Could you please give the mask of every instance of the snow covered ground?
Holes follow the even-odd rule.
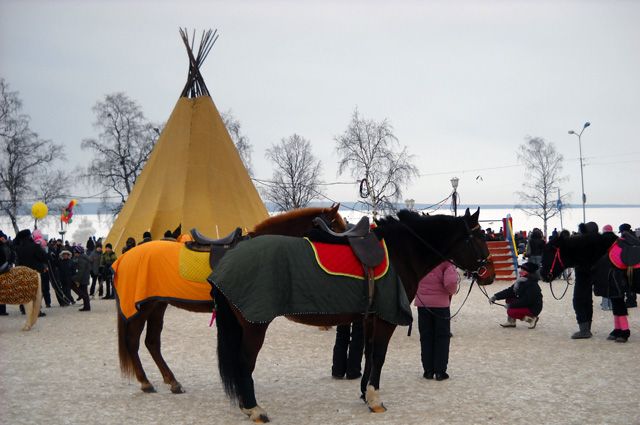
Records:
[[[389,411],[382,414],[370,414],[359,397],[359,382],[332,379],[330,375],[332,348],[336,332],[298,325],[281,318],[271,326],[254,375],[258,402],[268,411],[274,424],[548,424],[640,424],[640,411],[633,395],[638,385],[637,357],[640,352],[640,319],[638,309],[630,309],[631,338],[626,345],[605,340],[613,322],[610,313],[594,308],[594,337],[589,340],[570,340],[569,335],[577,329],[571,303],[571,289],[561,302],[553,299],[546,284],[543,288],[545,304],[537,329],[530,330],[518,323],[517,329],[502,329],[498,325],[504,318],[504,309],[490,305],[476,287],[459,315],[453,319],[449,371],[451,380],[440,382],[423,380],[417,327],[409,338],[406,328],[399,328],[392,339],[381,378],[381,397]],[[79,313],[76,307],[51,307],[30,333],[19,331],[24,320],[15,306],[8,306],[9,316],[0,318],[0,424],[141,424],[250,424],[247,418],[225,396],[217,373],[216,329],[208,327],[210,316],[168,307],[163,336],[163,353],[187,393],[172,395],[143,345],[140,351],[145,371],[158,390],[156,394],[141,393],[138,382],[121,378],[118,366],[114,301],[93,300],[91,313]],[[468,282],[464,281],[461,293],[453,298],[454,311],[462,301]],[[497,282],[488,288],[490,294],[504,288],[506,284]]]

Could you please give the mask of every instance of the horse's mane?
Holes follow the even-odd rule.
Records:
[[[564,239],[565,246],[570,249],[583,249],[606,250],[617,240],[617,236],[613,233],[606,233],[602,234],[598,233],[588,233],[584,234],[574,235]]]
[[[376,223],[383,226],[400,222],[420,227],[432,226],[436,224],[448,224],[455,223],[459,218],[447,215],[423,215],[416,212],[403,209],[397,212],[397,218],[389,215],[383,218],[376,220]]]
[[[259,233],[264,231],[267,229],[280,224],[302,218],[315,217],[330,211],[331,207],[308,207],[306,208],[302,208],[289,211],[270,217],[259,223],[255,226],[252,233]],[[346,229],[346,224],[340,214],[336,214],[335,219],[342,228],[342,229]]]

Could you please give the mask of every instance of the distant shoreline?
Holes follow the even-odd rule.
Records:
[[[459,204],[457,207],[459,211],[467,208],[474,209],[479,207],[482,209],[521,209],[523,208],[530,209],[534,206],[517,204]],[[105,209],[105,205],[101,203],[79,203],[76,209],[76,214],[86,215],[87,214],[99,214],[110,215],[111,213]],[[640,208],[640,204],[587,204],[585,209]],[[350,201],[341,202],[341,207],[358,211],[367,211],[368,209],[363,203]],[[413,206],[414,210],[424,210],[433,209],[439,205],[447,210],[450,206],[450,202],[443,204],[438,204],[420,203]],[[582,209],[582,204],[565,204],[562,210],[577,209]],[[268,202],[264,204],[269,212],[275,212],[279,209],[273,204]],[[309,206],[329,206],[332,202],[311,202]],[[398,209],[405,208],[404,202],[397,204]],[[107,204],[107,209],[111,206]]]

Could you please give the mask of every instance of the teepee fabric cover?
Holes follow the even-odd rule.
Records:
[[[154,239],[160,238],[166,230],[172,230],[181,224],[184,233],[194,227],[210,237],[223,237],[237,227],[250,229],[269,215],[243,164],[237,151],[210,96],[203,95],[194,98],[180,97],[146,164],[124,206],[118,216],[107,238],[118,254],[129,236],[140,241],[144,231],[150,231]]]

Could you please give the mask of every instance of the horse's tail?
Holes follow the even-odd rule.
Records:
[[[122,376],[126,377],[130,377],[134,376],[135,372],[133,360],[128,348],[127,339],[127,322],[124,317],[118,303],[117,303],[116,313],[117,317],[118,347],[120,367]]]
[[[217,347],[218,359],[218,368],[225,392],[231,400],[237,400],[239,395],[239,383],[241,367],[241,353],[242,329],[227,300],[221,292],[214,287],[212,291],[216,304],[216,322],[218,337]]]

